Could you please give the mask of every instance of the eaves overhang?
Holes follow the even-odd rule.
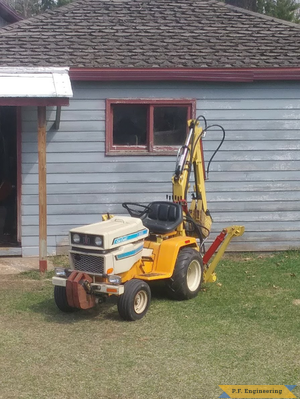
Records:
[[[243,82],[266,81],[283,81],[290,80],[295,81],[300,80],[300,68],[281,68],[274,68],[201,68],[197,69],[181,68],[176,69],[160,68],[70,68],[70,76],[71,80],[84,81],[195,81],[218,82]]]
[[[73,96],[69,73],[69,68],[65,67],[55,68],[29,67],[0,67],[0,105],[26,106],[33,105],[40,106],[55,105],[60,106],[69,104],[69,98]]]

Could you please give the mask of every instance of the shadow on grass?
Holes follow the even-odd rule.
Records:
[[[116,306],[117,302],[116,298],[110,297],[104,303],[98,304],[93,308],[85,310],[76,310],[70,313],[66,313],[59,310],[56,305],[53,298],[46,299],[38,303],[34,304],[30,306],[30,310],[35,313],[42,315],[46,321],[53,323],[64,324],[72,324],[86,320],[94,320],[98,322],[102,320],[103,321],[107,319],[114,320],[118,320],[119,318],[118,312]]]
[[[101,322],[106,320],[117,321],[122,321],[117,310],[117,304],[118,298],[115,296],[110,296],[103,302],[98,304],[93,308],[85,310],[75,310],[74,312],[68,313],[61,312],[56,305],[53,297],[44,300],[29,306],[29,309],[33,312],[42,315],[46,321],[53,323],[64,324],[72,324],[86,320]],[[151,288],[151,302],[154,303],[160,300],[169,300],[165,292],[163,282],[152,282],[150,286]]]

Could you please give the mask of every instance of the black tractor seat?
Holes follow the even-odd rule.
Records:
[[[166,201],[157,201],[149,204],[150,211],[142,219],[144,226],[149,229],[150,233],[159,234],[166,234],[174,231],[183,220],[183,216],[182,209],[181,205],[174,203]]]

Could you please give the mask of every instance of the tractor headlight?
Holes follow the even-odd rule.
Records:
[[[60,277],[65,277],[65,278],[67,277],[66,270],[67,269],[61,268],[55,268],[55,276]]]
[[[116,275],[109,275],[108,278],[108,282],[112,284],[120,284],[121,282],[121,277]]]
[[[96,236],[94,241],[96,246],[102,247],[103,245],[103,241],[102,237],[98,236]]]
[[[80,235],[76,233],[74,235],[73,233],[72,240],[75,244],[79,244],[80,242]]]

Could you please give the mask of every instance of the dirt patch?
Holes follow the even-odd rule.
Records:
[[[294,299],[292,303],[297,306],[300,306],[300,299],[295,299],[295,301]]]
[[[27,271],[35,270],[39,270],[39,258],[35,257],[26,258],[18,257],[5,257],[1,258],[0,256],[0,275],[16,274]],[[53,270],[53,265],[52,261],[48,259],[48,271]]]

